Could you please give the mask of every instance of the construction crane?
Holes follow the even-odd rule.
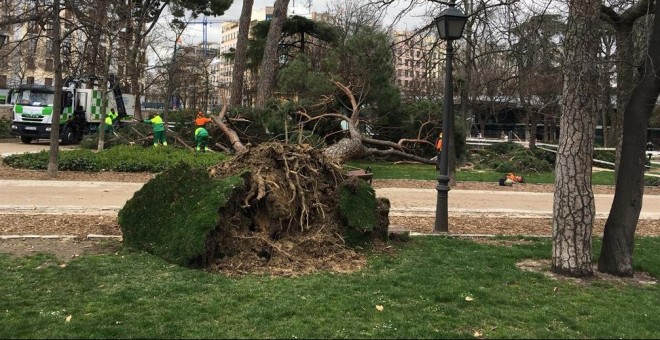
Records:
[[[204,16],[201,21],[191,21],[187,23],[190,24],[202,24],[203,26],[203,37],[202,44],[203,52],[205,56],[208,56],[208,24],[229,22],[235,21],[237,21],[232,19],[216,20],[210,20],[205,16]]]

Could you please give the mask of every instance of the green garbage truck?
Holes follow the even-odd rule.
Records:
[[[106,115],[113,107],[118,114],[119,119],[129,119],[134,115],[135,96],[128,94],[123,94],[115,77],[111,76],[104,86],[100,86],[97,77],[92,76],[84,77],[68,77],[63,81],[62,100],[62,108],[59,123],[60,138],[63,145],[79,143],[84,134],[95,133],[102,119],[101,105],[102,91],[108,91],[108,104],[106,110]],[[55,95],[54,87],[39,85],[22,85],[9,90],[9,99],[13,107],[13,115],[10,134],[20,137],[23,143],[30,143],[34,140],[50,138],[52,123],[52,118]]]

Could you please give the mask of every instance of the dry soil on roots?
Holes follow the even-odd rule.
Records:
[[[211,177],[219,178],[241,174],[244,179],[245,187],[228,201],[228,205],[218,211],[219,219],[215,232],[216,249],[209,248],[216,254],[220,251],[222,255],[213,259],[210,268],[226,273],[233,274],[255,273],[262,274],[287,275],[302,274],[322,270],[337,272],[349,272],[361,268],[365,262],[363,256],[345,245],[343,238],[343,225],[339,211],[339,188],[345,179],[339,167],[327,160],[319,150],[306,146],[276,143],[263,143],[227,161],[210,168]]]

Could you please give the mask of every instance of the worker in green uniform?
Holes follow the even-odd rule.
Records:
[[[113,120],[111,115],[109,114],[107,114],[105,119],[104,122],[104,131],[106,134],[114,132],[113,131]]]
[[[161,142],[163,146],[167,146],[167,143],[165,135],[165,128],[164,123],[159,113],[152,114],[150,115],[150,119],[145,119],[143,122],[152,124],[153,134],[153,144],[156,148]]]
[[[198,151],[205,152],[209,150],[207,146],[207,144],[209,139],[209,135],[207,131],[204,127],[197,127],[194,133],[196,146],[196,151]]]

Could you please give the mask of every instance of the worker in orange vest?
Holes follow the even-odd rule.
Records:
[[[205,125],[207,123],[212,121],[213,120],[204,116],[203,112],[199,111],[195,120],[195,123],[196,127],[201,127]]]
[[[437,152],[436,165],[436,170],[440,169],[439,168],[440,162],[440,155],[442,151],[442,144],[443,142],[442,137],[442,133],[440,133],[438,139],[436,140],[435,147]]]

